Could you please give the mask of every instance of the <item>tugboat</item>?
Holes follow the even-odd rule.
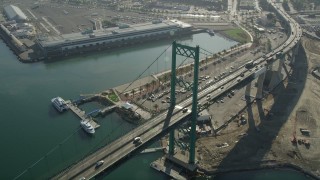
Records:
[[[51,101],[54,107],[60,112],[62,112],[68,109],[68,106],[67,106],[65,101],[60,97],[55,97],[57,98],[53,98]]]
[[[213,30],[209,30],[208,28],[207,32],[209,35],[214,36],[215,35]]]
[[[88,133],[90,134],[94,134],[95,132],[94,128],[93,127],[90,123],[89,121],[83,120],[80,122],[81,127]]]

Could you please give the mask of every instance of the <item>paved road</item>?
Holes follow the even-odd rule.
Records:
[[[228,10],[230,19],[231,20],[229,21],[234,20],[234,15],[238,14],[237,13],[237,8],[238,0],[228,0]]]
[[[170,121],[165,120],[167,115],[167,112],[161,114],[144,124],[131,131],[122,137],[109,144],[103,148],[92,154],[81,161],[70,167],[65,171],[53,178],[56,179],[80,179],[81,177],[92,178],[111,166],[116,162],[124,158],[137,148],[139,148],[132,143],[134,137],[140,136],[144,143],[149,141],[162,131],[167,131],[169,126],[171,126],[175,124],[185,117],[190,116],[190,109],[187,113],[182,113],[181,108],[184,107],[191,109],[191,99],[190,97],[176,106],[171,117]],[[300,26],[280,8],[277,8],[278,12],[289,22],[292,32],[285,44],[277,48],[272,52],[268,53],[265,58],[258,58],[255,62],[259,68],[258,68],[253,71],[247,69],[243,66],[240,67],[230,75],[198,93],[199,102],[204,103],[205,101],[213,99],[226,92],[239,82],[235,79],[239,78],[241,73],[244,73],[246,77],[252,76],[255,72],[260,70],[263,65],[265,65],[267,59],[275,55],[279,52],[286,53],[295,46],[300,39],[302,32]],[[102,166],[96,169],[94,164],[100,160],[104,160],[105,162]],[[207,93],[211,93],[211,99],[206,99]],[[270,3],[274,6],[277,6],[273,3]]]

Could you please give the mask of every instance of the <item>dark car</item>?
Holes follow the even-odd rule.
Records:
[[[140,137],[136,137],[133,139],[133,143],[137,146],[142,143],[142,141]]]
[[[96,164],[95,168],[98,168],[103,165],[104,161],[103,160],[99,160],[101,161],[96,162]]]
[[[189,110],[187,108],[183,108],[182,111],[184,113],[185,113]]]

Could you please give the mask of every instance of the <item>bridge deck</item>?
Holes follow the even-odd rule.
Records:
[[[136,128],[120,138],[116,140],[92,154],[87,157],[86,158],[70,167],[65,171],[53,178],[56,179],[62,179],[66,178],[77,179],[82,178],[80,177],[92,178],[104,170],[109,168],[117,162],[131,154],[135,149],[145,143],[149,141],[162,132],[166,131],[167,132],[169,128],[176,124],[181,120],[191,114],[190,112],[184,113],[181,110],[181,108],[175,108],[175,109],[172,115],[170,115],[170,119],[166,119],[168,111],[157,116],[153,119]],[[242,69],[241,69],[232,75],[223,79],[215,84],[206,89],[199,92],[199,100],[206,97],[206,94],[214,91],[213,97],[217,97],[238,83],[235,79],[242,73]],[[189,98],[177,105],[178,106],[191,108],[192,98]],[[138,136],[140,136],[143,142],[141,145],[137,146],[133,143],[133,139]],[[95,163],[100,160],[104,160],[104,164],[97,169],[95,167]],[[255,72],[251,72],[246,75],[249,76]],[[220,89],[221,85],[226,87],[224,89]]]
[[[72,101],[66,101],[66,103],[70,110],[82,120],[89,121],[90,123],[95,129],[100,127],[100,125],[95,122],[91,117],[86,115],[85,113],[86,112],[82,110],[75,105],[70,102]]]

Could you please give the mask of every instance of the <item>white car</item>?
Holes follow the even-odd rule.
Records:
[[[136,137],[133,139],[133,143],[137,145],[141,144],[142,142],[141,138],[140,137]]]

